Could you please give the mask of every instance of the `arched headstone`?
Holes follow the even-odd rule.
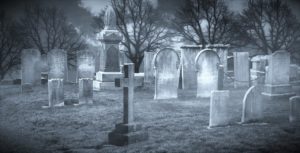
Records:
[[[211,95],[211,91],[219,89],[218,88],[218,67],[220,63],[220,60],[218,54],[213,50],[209,49],[205,49],[198,53],[198,54],[195,59],[197,74],[197,97],[210,97]]]
[[[243,99],[243,104],[242,117],[241,122],[243,123],[247,122],[256,121],[262,118],[262,94],[261,96],[262,87],[260,86],[251,86],[247,91]]]
[[[172,49],[163,49],[156,53],[153,60],[154,64],[155,76],[155,94],[154,99],[162,99],[177,98],[178,96],[178,91],[179,71],[179,67],[180,59],[177,53]]]

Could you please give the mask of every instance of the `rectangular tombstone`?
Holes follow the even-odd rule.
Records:
[[[214,50],[209,49],[205,49],[198,54],[195,59],[196,63],[195,63],[197,71],[197,97],[199,97],[206,98],[211,96],[211,91],[216,90],[219,88],[223,88],[222,87],[223,76],[219,76],[219,68],[222,72],[222,68],[219,66],[220,62],[218,55]]]
[[[229,124],[228,109],[229,91],[227,90],[217,90],[211,92],[210,107],[210,114],[209,123],[209,127],[221,126],[225,126]]]
[[[155,54],[155,52],[144,52],[144,82],[146,83],[150,83],[154,82],[154,77],[153,62],[153,58]]]
[[[182,46],[181,55],[182,73],[182,88],[185,89],[196,89],[197,87],[197,83],[196,85],[197,79],[197,77],[195,63],[195,58],[197,54],[201,51],[201,47],[199,46]]]
[[[49,67],[48,78],[51,79],[56,79],[60,78],[63,79],[65,78],[66,68],[67,59],[66,58],[66,52],[64,50],[60,49],[52,49],[48,54],[48,63]]]
[[[31,87],[28,86],[32,86],[37,85],[41,83],[41,69],[40,65],[41,55],[38,49],[24,49],[23,51],[22,49],[21,66],[21,84],[25,87],[21,89],[25,89],[21,91],[31,91],[29,90],[24,90]]]
[[[180,60],[178,55],[174,50],[170,49],[163,49],[156,53],[154,57],[154,61],[155,79],[155,92],[154,99],[164,99],[177,98],[178,96],[179,73],[179,64]]]
[[[259,121],[262,117],[262,112],[263,108],[262,101],[262,93],[261,95],[262,90],[262,86],[260,85],[256,86],[253,86],[248,89],[243,99],[243,104],[242,117],[241,122],[243,123]]]
[[[284,96],[288,96],[295,95],[293,94],[291,86],[289,82],[290,66],[290,53],[287,52],[283,50],[281,50],[273,53],[269,58],[269,64],[267,68],[267,72],[264,90],[263,95],[269,96],[270,98],[275,97]]]
[[[290,107],[289,121],[292,122],[299,122],[300,120],[300,96],[295,96],[293,97],[292,97],[289,99]]]
[[[79,104],[93,104],[93,79],[91,78],[80,78],[79,81]]]
[[[79,80],[81,78],[92,78],[94,77],[95,69],[95,56],[93,52],[91,51],[84,50],[77,52],[77,62],[78,68],[77,68]]]
[[[49,103],[49,107],[53,107],[64,103],[64,86],[63,79],[61,78],[59,79],[52,79],[48,80],[48,95]]]
[[[250,74],[249,57],[249,53],[247,52],[234,52],[234,86],[235,88],[242,87],[249,87],[250,83]]]

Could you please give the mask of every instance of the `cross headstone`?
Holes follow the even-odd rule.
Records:
[[[22,92],[25,92],[32,91],[32,87],[41,83],[41,70],[39,62],[40,62],[41,56],[39,50],[35,49],[24,49],[23,51],[22,49],[21,62],[21,78]]]
[[[115,145],[120,146],[127,145],[148,139],[148,134],[143,128],[141,124],[136,124],[134,121],[134,64],[132,63],[127,63],[123,66],[124,76],[124,77],[122,81],[123,83],[123,123],[119,124],[116,125],[115,129],[111,132],[109,133],[108,137],[109,143]]]
[[[242,87],[249,87],[250,83],[250,74],[249,57],[249,53],[247,52],[234,52],[234,86],[235,88]]]
[[[290,107],[289,121],[292,122],[299,122],[300,120],[300,96],[295,96],[293,97],[292,97],[289,99]]]
[[[261,96],[262,89],[261,85],[257,85],[259,86],[253,86],[248,89],[243,99],[242,120],[241,118],[241,122],[243,123],[252,122],[260,120],[262,117],[262,111],[263,107],[262,102],[262,94]]]
[[[93,80],[95,69],[95,56],[93,52],[86,50],[82,50],[84,51],[79,51],[77,54],[78,73],[79,81],[79,104],[92,104],[93,102]]]
[[[221,76],[223,71],[222,66],[219,65],[220,63],[219,57],[217,53],[213,50],[209,49],[205,49],[198,53],[198,54],[195,59],[197,74],[197,97],[210,97],[211,95],[211,91],[216,90],[219,88],[223,88],[223,83],[222,85],[223,80],[223,76]]]
[[[210,114],[209,123],[209,127],[221,126],[225,126],[229,124],[228,109],[229,91],[227,90],[217,90],[211,92],[210,107]]]
[[[178,54],[172,49],[163,49],[156,53],[154,57],[154,61],[155,81],[155,92],[154,99],[162,99],[177,98],[178,96],[179,73],[179,68],[180,60]]]

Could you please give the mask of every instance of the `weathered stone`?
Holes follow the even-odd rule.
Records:
[[[145,52],[144,55],[144,74],[145,72],[144,81],[146,83],[150,83],[154,82],[154,75],[153,64],[152,66],[153,62],[153,58],[155,54],[155,52]]]
[[[24,49],[23,51],[22,49],[21,68],[21,73],[22,83],[21,81],[22,86],[27,86],[21,89],[33,88],[28,86],[32,86],[37,85],[41,83],[41,70],[40,65],[41,55],[39,51],[35,49]],[[26,91],[30,91],[32,90],[27,90]],[[23,89],[22,92],[25,91]]]
[[[77,54],[78,76],[80,78],[92,78],[94,77],[95,69],[95,56],[93,52],[85,50],[77,52]]]
[[[234,52],[234,86],[235,88],[242,87],[249,87],[250,83],[250,74],[249,57],[249,53],[247,52]]]
[[[66,55],[67,55],[65,51],[61,49],[52,49],[48,54],[48,64],[49,66],[48,79],[59,79],[57,78],[65,79],[65,77],[67,61]]]
[[[290,107],[289,121],[292,122],[299,122],[300,120],[300,96],[295,96],[293,97],[292,97],[289,99]]]
[[[91,78],[80,78],[79,81],[79,104],[93,104],[93,79]]]
[[[241,122],[244,123],[257,121],[261,119],[262,117],[262,112],[263,108],[262,101],[262,96],[261,91],[262,93],[262,86],[251,86],[247,91],[243,99],[243,106],[242,117]]]
[[[209,49],[205,49],[198,53],[198,54],[195,59],[195,65],[196,65],[195,69],[197,70],[197,97],[210,97],[211,95],[211,91],[216,90],[218,89],[218,85],[220,88],[222,83],[218,81],[219,75],[218,69],[220,62],[218,55],[214,50]]]
[[[178,54],[172,49],[163,49],[156,53],[154,57],[154,61],[155,79],[155,92],[154,99],[163,99],[176,98],[178,97],[178,93],[179,75],[179,64],[180,60]]]
[[[228,73],[228,51],[230,47],[230,45],[228,44],[210,44],[206,46],[207,48],[215,50],[218,54],[220,58],[220,64],[223,65],[224,73]]]
[[[213,91],[211,92],[210,107],[210,114],[209,123],[209,127],[221,126],[225,126],[229,124],[228,109],[229,91],[227,90],[216,90],[218,91]]]
[[[48,80],[48,92],[49,106],[47,107],[53,107],[64,103],[64,86],[63,79],[61,78],[57,79],[52,79]]]
[[[269,65],[267,69],[265,85],[263,95],[270,97],[268,98],[276,97],[287,96],[291,96],[295,94],[292,91],[291,85],[289,84],[290,64],[290,53],[287,52],[283,50],[279,51],[277,51],[270,55],[269,60]]]

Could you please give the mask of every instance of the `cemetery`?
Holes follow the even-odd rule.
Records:
[[[191,152],[212,153],[216,152],[229,153],[295,153],[300,151],[300,62],[297,55],[288,48],[280,47],[265,53],[254,52],[247,48],[240,48],[234,45],[234,40],[224,41],[226,37],[222,37],[222,41],[204,44],[196,43],[195,34],[188,35],[191,31],[185,32],[179,42],[175,42],[159,35],[167,33],[164,29],[156,34],[153,29],[158,28],[151,24],[141,32],[134,31],[146,25],[140,15],[146,18],[151,12],[152,4],[147,1],[136,1],[132,0],[122,3],[117,0],[112,0],[104,9],[102,18],[103,22],[102,29],[94,35],[96,46],[90,45],[73,47],[79,39],[75,39],[71,46],[67,47],[60,45],[53,47],[45,47],[33,46],[26,48],[21,46],[18,66],[13,67],[17,77],[10,77],[7,73],[0,82],[0,152],[7,153],[57,153],[96,153],[100,152],[123,153],[147,152],[156,153]],[[135,19],[133,14],[133,28],[129,31],[124,29],[131,24],[121,20],[129,18],[125,15],[125,5],[128,5],[129,13],[133,13],[136,7],[142,6],[139,11],[146,9],[144,13],[138,14]],[[63,40],[61,44],[76,37],[73,35],[67,39]],[[52,45],[67,36],[52,41]],[[222,1],[214,0],[221,7]],[[129,5],[137,5],[131,9]],[[249,2],[249,9],[253,3]],[[298,38],[294,40],[300,40],[300,32]],[[52,36],[46,40],[51,41]],[[156,39],[160,40],[151,44]],[[149,40],[145,39],[154,36]],[[145,31],[149,28],[150,32]]]

